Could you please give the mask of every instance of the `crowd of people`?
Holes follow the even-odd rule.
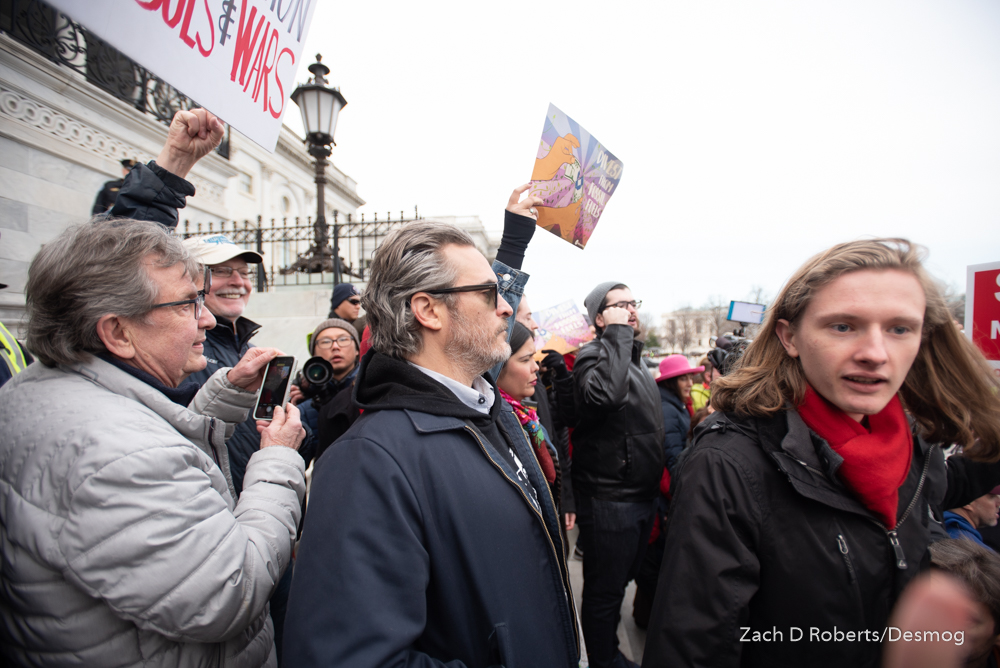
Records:
[[[726,339],[694,365],[683,355],[669,355],[651,372],[645,361],[639,301],[624,281],[600,281],[583,301],[596,338],[570,354],[537,348],[524,259],[541,201],[517,187],[508,199],[502,242],[492,264],[462,229],[415,220],[389,235],[373,255],[368,286],[336,285],[328,316],[307,336],[311,360],[269,422],[250,417],[267,365],[282,352],[251,343],[261,326],[243,316],[253,291],[250,267],[264,259],[220,234],[181,241],[172,231],[192,186],[184,177],[221,139],[222,125],[206,110],[178,111],[158,159],[132,167],[98,217],[70,228],[42,248],[28,269],[26,342],[0,328],[6,377],[0,395],[0,654],[11,666],[522,666],[620,668],[636,665],[619,649],[618,630],[626,586],[635,579],[634,617],[648,632],[642,666],[996,666],[1000,651],[1000,559],[988,532],[1000,509],[1000,385],[979,351],[957,330],[917,247],[899,238],[842,243],[809,259],[783,287],[753,342]],[[582,558],[583,592],[577,611],[567,563]]]

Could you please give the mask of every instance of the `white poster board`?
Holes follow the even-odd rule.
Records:
[[[317,0],[47,0],[53,5],[93,33],[268,150],[273,151],[280,131],[282,115],[291,103],[290,95]]]

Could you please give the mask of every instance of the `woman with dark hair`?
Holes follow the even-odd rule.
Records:
[[[938,287],[923,268],[920,248],[902,239],[874,239],[840,244],[812,258],[792,276],[769,310],[761,331],[727,375],[713,381],[711,402],[716,412],[705,421],[675,476],[665,550],[644,656],[645,666],[878,666],[890,611],[906,585],[930,564],[931,525],[940,519],[942,508],[959,507],[991,490],[1000,480],[1000,455],[1000,384],[980,351],[956,329]],[[939,443],[963,445],[965,454],[944,459]]]
[[[692,400],[692,389],[696,375],[704,371],[704,366],[692,367],[685,356],[676,353],[665,358],[660,363],[656,380],[660,394],[665,427],[664,449],[666,456],[666,469],[672,474],[677,460],[687,443],[687,437],[694,411]]]
[[[527,407],[523,402],[535,394],[538,381],[537,374],[539,366],[534,357],[536,351],[532,334],[523,324],[515,321],[509,341],[512,354],[503,367],[496,383],[501,395],[510,405],[528,437],[552,493],[553,499],[559,504],[559,491],[558,459],[534,408]]]
[[[656,379],[660,395],[665,429],[664,445],[665,465],[661,478],[656,517],[642,565],[636,577],[636,593],[634,601],[633,616],[639,628],[647,628],[664,551],[664,536],[662,530],[666,520],[671,476],[680,456],[687,444],[691,420],[694,413],[692,406],[692,388],[696,375],[704,370],[704,366],[692,367],[684,355],[676,354],[667,357],[660,362]]]

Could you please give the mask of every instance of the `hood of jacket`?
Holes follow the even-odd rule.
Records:
[[[381,410],[412,410],[439,416],[453,417],[477,421],[485,419],[485,415],[461,402],[449,389],[409,363],[383,354],[372,349],[364,356],[358,369],[353,391],[353,400],[363,411],[370,412]],[[484,375],[494,392],[495,399],[488,416],[489,420],[495,422],[500,412],[501,398],[494,382]]]

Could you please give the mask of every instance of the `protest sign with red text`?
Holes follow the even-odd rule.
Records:
[[[86,0],[48,0],[52,4],[93,33],[265,148],[273,151],[280,131],[282,115],[287,105],[317,0]]]
[[[966,302],[965,332],[984,354],[996,371],[1000,374],[1000,262],[968,266]]]

